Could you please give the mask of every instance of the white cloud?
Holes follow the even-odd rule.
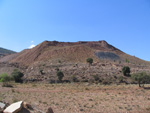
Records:
[[[31,41],[31,43],[34,43],[34,41]]]
[[[36,46],[33,44],[29,47],[27,48],[31,49]]]

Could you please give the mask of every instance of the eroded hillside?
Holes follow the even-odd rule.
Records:
[[[72,78],[75,77],[80,81],[86,81],[91,82],[94,78],[94,76],[97,76],[101,79],[98,81],[106,81],[110,79],[114,82],[118,81],[120,76],[122,76],[121,70],[123,66],[127,65],[131,67],[131,73],[141,71],[147,71],[148,73],[149,69],[150,63],[148,62],[135,57],[136,56],[131,56],[125,53],[120,50],[109,44],[105,41],[89,42],[79,41],[81,42],[68,42],[46,41],[42,42],[42,43],[31,49],[27,49],[22,51],[22,52],[9,55],[6,56],[0,59],[0,73],[11,73],[13,69],[17,68],[19,69],[25,74],[24,79],[28,81],[44,81],[48,82],[57,80],[56,71],[57,67],[58,68],[63,71],[65,75],[64,80],[72,81]],[[94,61],[93,65],[89,67],[89,66],[86,61],[87,58],[92,58]]]

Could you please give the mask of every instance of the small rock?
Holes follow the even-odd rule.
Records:
[[[24,101],[20,101],[15,103],[14,103],[7,107],[3,112],[4,113],[16,113],[21,110],[23,102]]]
[[[51,107],[49,107],[46,113],[54,113]]]
[[[0,102],[0,108],[3,109],[6,107],[6,104]]]

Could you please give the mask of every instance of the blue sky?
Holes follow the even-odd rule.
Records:
[[[74,42],[75,41],[94,41],[105,40],[112,45],[129,54],[134,55],[145,60],[150,61],[150,52],[148,52],[150,47],[150,0],[0,0],[0,47],[10,49],[18,52],[31,46],[32,45],[36,45],[46,40],[53,41],[53,40]]]

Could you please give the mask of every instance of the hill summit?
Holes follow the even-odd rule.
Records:
[[[85,63],[87,58],[89,58],[89,57],[94,59],[94,61],[106,60],[110,60],[112,61],[116,60],[120,61],[124,61],[127,59],[132,62],[141,62],[145,63],[146,62],[133,56],[131,56],[125,53],[113,46],[107,43],[107,42],[103,40],[101,41],[87,41],[71,42],[67,42],[49,41],[45,41],[41,43],[35,47],[31,49],[27,49],[22,51],[22,52],[7,56],[1,59],[0,62],[18,63],[19,64],[26,66],[30,66],[29,65],[41,62],[46,62],[57,63],[58,61],[65,62],[84,63]]]

